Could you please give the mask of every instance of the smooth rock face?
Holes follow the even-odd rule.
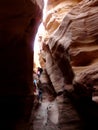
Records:
[[[1,73],[0,80],[0,110],[0,118],[1,124],[0,128],[3,129],[10,129],[16,130],[16,129],[20,130],[22,127],[26,129],[26,123],[30,115],[31,110],[33,103],[33,96],[32,81],[32,77],[33,65],[32,67],[33,61],[33,43],[37,29],[41,19],[42,15],[43,1],[41,0],[41,3],[39,7],[39,2],[35,0],[18,0],[20,1],[14,0],[15,1],[11,0],[4,1],[6,0],[1,0],[0,3],[0,75]],[[21,119],[23,121],[18,121]]]

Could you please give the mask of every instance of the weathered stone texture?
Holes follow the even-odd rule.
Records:
[[[98,29],[97,25],[98,19],[98,10],[97,6],[98,2],[97,0],[93,1],[87,1],[85,0],[81,2],[74,7],[72,9],[64,18],[59,27],[55,32],[50,38],[48,42],[50,48],[55,59],[56,56],[55,53],[57,50],[55,49],[59,48],[60,45],[64,47],[65,50],[69,53],[70,57],[71,64],[75,73],[75,78],[80,72],[82,76],[82,71],[83,71],[89,75],[90,71],[94,71],[91,73],[93,73],[90,78],[91,78],[92,81],[92,76],[94,73],[94,77],[97,81],[98,78],[96,73],[98,72],[93,68],[97,67],[98,69],[97,61],[98,63],[98,53],[97,55],[98,49],[97,43],[98,39]],[[89,67],[93,69],[89,69],[89,73],[86,71]],[[59,55],[63,55],[61,51]]]
[[[76,0],[56,0],[58,1],[52,0],[53,1],[49,0],[48,0],[47,13],[47,14],[46,18],[44,22],[45,28],[48,32],[50,34],[54,32],[61,22],[64,17],[71,9],[73,7],[80,1]]]
[[[43,48],[46,53],[45,53],[44,57],[46,57],[46,69],[48,73],[56,91],[57,93],[60,90],[64,91],[63,90],[62,85],[63,87],[62,82],[58,82],[64,78],[63,83],[64,84],[65,84],[64,88],[69,92],[65,94],[65,99],[64,96],[61,100],[62,102],[57,103],[60,105],[62,104],[63,109],[59,109],[60,111],[60,123],[62,127],[62,130],[68,129],[72,130],[75,126],[76,128],[74,129],[87,129],[91,128],[92,129],[97,126],[96,122],[98,118],[97,109],[97,105],[93,102],[92,101],[92,97],[93,87],[98,85],[98,44],[97,46],[98,38],[98,0],[84,0],[69,10],[64,16],[59,25],[57,29],[55,31],[55,20],[53,20],[53,14],[46,18],[46,30],[52,33],[49,37],[49,39],[46,43],[48,47],[49,45],[48,52],[46,48]],[[71,122],[70,116],[71,118],[72,114],[72,110],[77,114],[75,115],[76,119]],[[54,81],[57,76],[59,80],[56,80],[56,84],[54,84],[55,82]],[[71,84],[73,85],[69,91],[68,88]],[[70,121],[70,126],[67,127],[67,123],[69,123]],[[84,128],[81,127],[81,123],[83,123],[84,127]],[[54,66],[57,66],[56,70],[55,72]],[[66,101],[66,100],[68,97],[68,105]],[[60,100],[60,96],[59,95],[58,100],[59,101]],[[74,106],[75,104],[75,108],[74,110]],[[72,109],[71,111],[70,109],[71,107]],[[68,118],[67,120],[65,119]],[[80,120],[83,119],[82,121]]]

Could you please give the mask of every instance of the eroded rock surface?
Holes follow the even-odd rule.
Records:
[[[61,21],[60,25],[59,26],[55,24],[54,29],[53,31],[52,24],[53,26],[55,22],[51,14],[48,20],[51,19],[50,21],[50,26],[48,26],[49,24],[48,22],[46,29],[47,29],[47,32],[49,28],[49,33],[52,32],[50,36],[48,41],[43,41],[47,44],[45,48],[44,43],[42,43],[43,49],[45,51],[44,55],[46,67],[46,70],[51,80],[56,91],[57,92],[61,91],[67,90],[68,94],[65,94],[65,97],[60,97],[58,98],[59,105],[62,104],[62,107],[60,115],[60,124],[64,124],[64,127],[61,129],[66,129],[70,130],[74,128],[78,130],[79,130],[83,127],[81,127],[81,122],[84,124],[84,128],[82,129],[87,129],[91,127],[93,130],[93,127],[97,126],[96,121],[98,118],[97,106],[98,107],[95,102],[92,102],[92,97],[93,87],[98,85],[98,44],[97,46],[98,38],[98,23],[98,0],[83,0],[67,12]],[[75,115],[76,119],[72,120],[69,118],[74,115],[75,114]],[[67,127],[67,123],[69,123],[70,121],[70,126]],[[70,90],[69,91],[68,87],[71,86]],[[59,27],[55,30],[56,26],[58,26]],[[62,79],[64,79],[60,82],[58,82]],[[62,102],[59,102],[60,98]],[[74,113],[74,114],[69,115],[73,112]],[[66,122],[66,117],[68,118]],[[81,121],[81,118],[84,119]],[[47,52],[47,48],[48,46],[48,50]],[[67,108],[67,113],[66,111]],[[66,123],[66,128],[65,126]]]
[[[98,74],[97,70],[98,66],[98,53],[97,55],[98,49],[97,43],[98,39],[97,38],[98,32],[97,21],[98,23],[97,15],[98,11],[97,4],[97,0],[93,1],[84,0],[78,4],[71,9],[65,16],[61,23],[55,32],[51,35],[47,44],[49,45],[54,62],[58,64],[60,69],[60,64],[61,66],[61,70],[63,73],[64,66],[63,68],[61,64],[64,63],[62,64],[66,63],[66,58],[64,60],[64,55],[69,60],[69,66],[71,65],[72,68],[75,75],[74,80],[76,80],[78,82],[80,79],[84,81],[85,79],[85,84],[89,82],[95,84],[97,84]],[[88,78],[83,79],[85,78],[82,77],[89,77],[89,81],[87,81]],[[67,76],[68,74],[69,73],[64,74]],[[48,60],[47,63],[49,62],[50,65],[50,63]],[[61,63],[58,61],[62,61]],[[71,74],[69,77],[71,78]]]

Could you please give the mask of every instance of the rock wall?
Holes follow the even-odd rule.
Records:
[[[47,72],[57,94],[56,98],[58,103],[59,111],[59,127],[63,130],[71,130],[75,129],[75,130],[98,129],[98,124],[97,126],[98,114],[98,104],[92,101],[92,97],[93,87],[98,85],[98,44],[97,46],[98,38],[98,14],[98,0],[84,0],[79,3],[78,2],[69,0],[70,1],[60,1],[52,0],[48,2],[50,4],[47,10],[48,14],[44,23],[47,34],[44,41],[45,42],[41,41],[42,43],[43,50],[41,50],[42,55],[43,61],[41,58],[40,60]],[[75,4],[68,9],[66,13],[66,9],[62,7],[66,7],[64,3],[71,3],[75,2]],[[61,7],[59,8],[62,9],[56,12],[57,7]],[[45,64],[43,62],[44,60]],[[58,5],[63,5],[61,6]],[[98,93],[97,96],[98,98]]]
[[[97,6],[98,4],[98,0],[92,1],[94,0],[88,1],[90,0],[85,0],[81,1],[54,1],[49,1],[48,14],[46,18],[46,21],[44,22],[45,28],[50,35],[48,35],[49,40],[45,41],[47,45],[48,44],[52,54],[53,58],[53,60],[59,64],[59,69],[61,65],[61,70],[63,74],[64,70],[64,68],[66,73],[67,72],[64,76],[68,79],[67,76],[71,79],[71,75],[68,76],[68,73],[66,70],[68,64],[71,65],[71,66],[69,70],[70,72],[71,68],[74,74],[74,80],[72,79],[73,83],[74,81],[76,82],[83,83],[83,85],[92,84],[92,86],[98,85],[98,55],[97,57],[98,47],[97,43],[98,39],[98,28],[97,24],[98,20],[98,14],[97,16],[98,10]],[[46,62],[50,64],[49,60]],[[66,63],[66,58],[68,59],[67,61]],[[63,66],[65,65],[65,68]],[[66,57],[65,59],[63,58]]]
[[[34,0],[19,0],[21,1],[13,0],[15,1],[11,0],[4,1],[6,0],[1,0],[0,3],[0,76],[0,107],[0,121],[2,121],[0,127],[2,129],[10,129],[16,130],[16,129],[20,130],[21,128],[25,129],[27,128],[26,123],[29,118],[31,110],[33,103],[33,99],[32,76],[33,68],[32,64],[33,60],[33,43],[37,29],[41,19],[42,15],[43,2],[42,0],[38,1]],[[18,121],[21,120],[23,121]]]
[[[50,34],[54,32],[61,22],[64,17],[72,8],[73,7],[79,3],[79,0],[56,0],[58,1],[54,0],[48,0],[47,12],[47,16],[44,23],[45,27],[45,28],[48,32]]]
[[[50,5],[48,9],[50,9],[50,11],[46,19],[46,22],[44,22],[45,28],[47,32],[48,35],[45,40],[42,44],[44,52],[43,54],[45,59],[46,70],[58,95],[56,99],[57,99],[59,108],[59,124],[61,129],[65,130],[71,130],[75,129],[79,130],[92,129],[96,129],[97,126],[98,114],[97,108],[98,106],[95,102],[92,101],[92,97],[93,87],[98,85],[98,44],[97,46],[98,38],[98,4],[98,0],[84,0],[79,3],[78,2],[66,12],[66,11],[60,14],[59,10],[57,15],[55,10],[58,5],[63,3],[60,1],[51,0],[50,2],[49,0]],[[62,12],[64,6],[62,6],[64,5],[60,6],[61,12]],[[74,1],[68,1],[72,3]],[[46,40],[48,36],[49,40]],[[64,3],[68,2],[65,0]],[[51,11],[52,9],[53,11],[52,13]],[[61,15],[61,19],[59,19],[60,17]],[[97,95],[98,97],[98,92]]]

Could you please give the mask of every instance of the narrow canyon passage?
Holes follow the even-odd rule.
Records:
[[[48,100],[48,96],[46,96],[46,100],[44,101],[40,104],[38,109],[34,109],[33,111],[34,115],[32,114],[32,121],[33,125],[32,129],[37,130],[41,129],[42,130],[55,130],[53,129],[60,130],[83,130],[92,129],[97,130],[98,128],[97,122],[98,118],[98,104],[92,101],[92,95],[93,87],[97,85],[98,83],[98,77],[97,79],[98,71],[98,56],[97,58],[98,49],[97,42],[95,43],[96,40],[91,40],[94,38],[96,39],[93,35],[98,35],[95,33],[92,35],[92,29],[90,30],[86,30],[90,22],[86,22],[93,18],[92,17],[88,18],[88,14],[91,13],[91,15],[95,15],[96,17],[96,11],[94,14],[93,5],[92,8],[93,11],[86,13],[86,8],[89,8],[89,1],[87,7],[85,5],[85,0],[84,3],[82,3],[74,8],[69,12],[67,16],[65,16],[60,25],[55,32],[51,36],[49,33],[49,39],[48,41],[48,36],[46,34],[44,38],[41,33],[40,39],[41,47],[42,47],[44,43],[47,44],[41,53],[43,58],[45,62],[45,68],[53,85],[56,92],[62,91],[64,86],[66,91],[68,92],[65,92],[56,97],[51,103]],[[49,18],[47,15],[46,23],[44,23],[46,31],[53,31],[52,24],[55,29],[54,23],[58,21],[52,21],[53,19],[52,14],[51,12]],[[70,87],[68,87],[72,85],[71,91],[73,91],[72,89],[74,86],[75,91],[71,93],[70,92]],[[41,65],[44,66],[44,61],[43,63],[40,58]],[[80,27],[77,23],[78,21],[81,25]],[[56,11],[54,11],[55,15]],[[50,21],[50,25],[49,27],[49,23]],[[59,120],[56,122],[54,121]],[[91,30],[91,35],[90,33]],[[52,105],[55,104],[57,105]]]
[[[47,80],[45,80],[45,76],[45,72],[44,74],[44,78],[41,78],[40,76],[41,81],[43,82],[45,82],[41,84],[40,84],[42,88],[42,100],[41,102],[37,101],[36,103],[36,94],[35,97],[34,104],[31,116],[31,129],[29,130],[86,130],[91,128],[92,129],[97,130],[98,126],[97,124],[98,116],[98,104],[94,102],[91,100],[83,99],[79,99],[78,95],[74,92],[73,91],[73,95],[67,91],[64,90],[57,93],[57,95],[56,96],[54,92],[53,94],[53,87],[52,89],[50,84],[49,86],[49,82],[47,83],[46,84]],[[43,73],[41,73],[41,76],[43,76]],[[60,85],[59,83],[58,86]]]
[[[49,100],[48,102],[48,97],[46,96],[44,96],[44,100],[43,98],[41,105],[40,103],[39,106],[37,109],[33,110],[34,115],[33,116],[33,126],[34,130],[58,130],[60,129],[58,123],[59,125],[58,120],[58,118],[59,114],[57,102],[56,100],[50,102]]]
[[[81,109],[85,109],[82,111],[78,112],[77,109],[72,102],[69,97],[67,97],[66,93],[60,95],[54,99],[51,100],[52,96],[48,94],[50,93],[43,93],[43,97],[42,102],[40,102],[36,107],[36,103],[35,106],[34,106],[32,111],[31,122],[31,129],[29,130],[86,130],[92,128],[90,129],[94,130],[92,129],[97,130],[98,128],[97,122],[98,118],[98,104],[96,104],[93,102],[89,104],[85,105],[87,104],[80,102],[81,106],[80,104]],[[85,106],[82,106],[83,105]]]
[[[30,130],[29,127],[30,126],[32,130],[42,129],[43,130],[51,130],[55,128],[55,130],[85,130],[89,129],[94,130],[98,130],[98,104],[92,101],[92,95],[94,86],[97,90],[93,96],[97,96],[93,100],[97,100],[98,94],[98,23],[98,0],[47,0],[48,6],[45,11],[46,15],[43,19],[43,12],[44,4],[46,0],[13,0],[0,0],[0,130]],[[39,105],[38,110],[34,99],[33,80],[33,70],[35,66],[33,61],[34,55],[34,42],[38,27],[42,23],[44,27],[39,34],[38,38],[40,45],[40,52],[39,56],[40,66],[47,71],[48,76],[50,80],[48,80],[43,75],[42,84],[44,80],[49,85],[46,90],[50,93],[43,92],[43,100]],[[47,89],[49,89],[50,87],[51,94]]]

